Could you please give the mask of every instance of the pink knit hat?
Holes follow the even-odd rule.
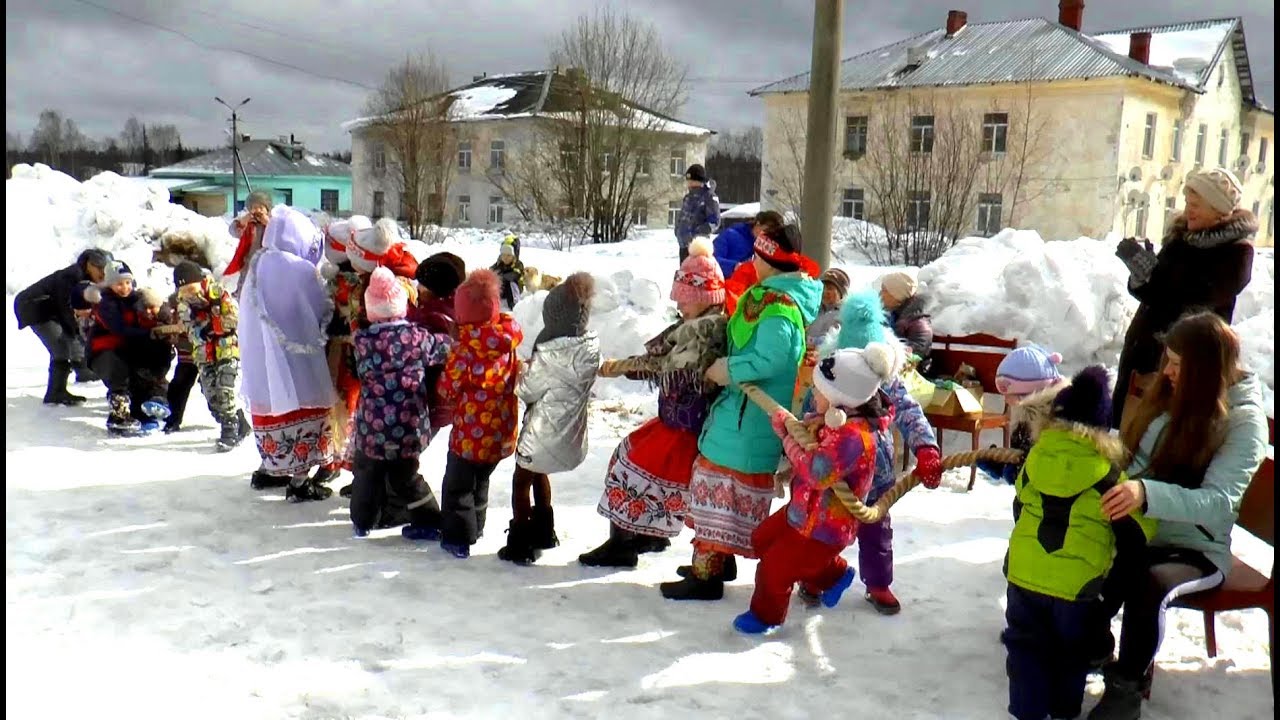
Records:
[[[725,300],[724,277],[720,267],[712,255],[712,245],[707,238],[698,237],[690,244],[687,258],[681,265],[675,276],[670,298],[677,303],[706,303],[714,305],[722,304]]]
[[[477,324],[495,321],[499,316],[499,301],[500,281],[496,274],[487,269],[480,269],[472,272],[458,288],[454,296],[455,314],[456,321],[460,324]]]
[[[373,270],[365,296],[366,313],[370,322],[381,322],[404,319],[407,313],[408,294],[404,287],[388,268],[378,267]]]

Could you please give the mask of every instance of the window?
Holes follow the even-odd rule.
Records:
[[[856,158],[864,156],[867,150],[868,124],[868,116],[847,116],[846,121],[846,126],[844,154],[849,157]]]
[[[1180,162],[1183,138],[1183,121],[1180,119],[1174,121],[1172,146],[1171,153],[1171,159],[1175,162]]]
[[[982,193],[978,195],[977,218],[977,232],[980,236],[989,237],[999,232],[1002,228],[1002,195],[998,193]]]
[[[675,227],[678,221],[681,208],[681,201],[669,201],[667,212],[667,224],[671,227]]]
[[[982,150],[988,153],[1001,154],[1006,152],[1009,121],[1007,113],[988,113],[983,115],[983,139]]]
[[[601,154],[600,165],[602,172],[607,173],[612,173],[616,168],[616,157],[611,151],[606,151]]]
[[[1195,155],[1195,161],[1196,165],[1204,165],[1207,138],[1207,124],[1200,124],[1197,133]]]
[[[1268,150],[1268,137],[1261,137],[1258,158],[1258,163],[1260,167],[1260,170],[1265,170],[1266,166]]]
[[[457,222],[465,224],[470,224],[471,220],[470,213],[471,199],[469,195],[461,195],[458,197],[457,216]]]
[[[291,189],[283,188],[277,188],[273,191],[281,197],[281,203],[287,206],[292,206],[293,204],[292,196],[293,194]]]
[[[1255,201],[1252,206],[1252,213],[1254,214],[1255,218],[1260,216],[1260,212],[1261,206],[1260,201]]]
[[[385,214],[385,194],[381,191],[375,191],[373,194],[373,200],[372,215],[374,219],[382,218]]]
[[[377,172],[384,172],[387,166],[385,148],[380,145],[373,150],[373,169]]]
[[[638,227],[646,227],[648,224],[647,207],[639,207],[632,210],[631,217],[631,224]]]
[[[409,200],[409,195],[402,191],[399,195],[399,211],[397,217],[398,220],[403,221],[407,220],[411,204]]]
[[[491,196],[489,199],[489,209],[488,222],[491,224],[500,224],[504,222],[504,208],[502,204],[502,197],[498,196]]]
[[[574,147],[566,143],[561,145],[560,154],[560,158],[562,169],[570,171],[576,170],[578,163],[578,152]]]
[[[637,159],[637,172],[640,177],[650,177],[652,170],[652,157],[646,154],[642,154]]]
[[[1146,237],[1147,232],[1148,211],[1146,205],[1140,205],[1135,212],[1135,228],[1134,233],[1136,237]]]
[[[339,198],[339,191],[335,189],[320,189],[320,209],[324,212],[332,214],[338,212]]]
[[[908,230],[916,230],[928,228],[931,206],[930,195],[929,191],[914,191],[910,193],[907,217]]]
[[[492,140],[490,143],[490,170],[502,170],[505,166],[505,142],[502,140]]]
[[[685,150],[680,150],[672,150],[670,155],[669,168],[669,172],[672,177],[676,177],[683,178],[686,170]]]
[[[1219,167],[1228,167],[1228,154],[1229,132],[1226,128],[1222,128],[1220,132],[1220,140],[1218,156],[1218,163]]]
[[[460,172],[470,172],[472,164],[472,146],[470,141],[464,141],[459,143],[458,148],[458,167]]]
[[[1142,157],[1145,159],[1152,159],[1154,155],[1154,150],[1157,122],[1157,113],[1147,113],[1146,116],[1142,149]]]
[[[1249,148],[1251,140],[1251,135],[1247,132],[1242,132],[1240,140],[1240,156],[1248,158],[1249,153]]]
[[[932,115],[926,116],[913,116],[911,123],[910,148],[912,152],[923,153],[932,153],[934,138],[934,119]]]
[[[859,188],[846,188],[843,192],[840,216],[860,220],[865,219],[865,213],[864,190]]]
[[[1167,197],[1165,203],[1166,221],[1170,220],[1176,213],[1176,197],[1172,196]]]

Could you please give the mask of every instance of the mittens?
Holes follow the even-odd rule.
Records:
[[[788,433],[786,427],[786,423],[791,416],[785,409],[779,409],[770,416],[771,425],[774,431],[781,437],[787,437]]]
[[[1140,242],[1134,238],[1126,238],[1118,244],[1115,255],[1123,261],[1130,271],[1131,283],[1136,286],[1142,285],[1149,279],[1157,261],[1157,257],[1150,242]]]
[[[914,474],[921,479],[922,484],[927,488],[934,489],[940,485],[942,472],[940,450],[935,446],[922,446],[916,450],[917,465]]]

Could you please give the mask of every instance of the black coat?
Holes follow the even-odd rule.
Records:
[[[19,329],[50,321],[57,322],[67,334],[79,335],[78,324],[73,313],[71,302],[72,293],[80,283],[86,279],[86,273],[80,264],[74,264],[50,274],[18,293],[15,299],[14,310]]]

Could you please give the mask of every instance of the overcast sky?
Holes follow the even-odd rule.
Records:
[[[253,98],[243,110],[242,132],[255,136],[296,135],[317,150],[349,149],[349,140],[338,124],[357,115],[367,91],[398,58],[430,47],[445,58],[459,84],[478,74],[544,68],[549,41],[576,16],[596,6],[591,0],[272,0],[9,0],[6,4],[6,128],[26,140],[42,108],[58,108],[94,140],[118,134],[130,113],[147,123],[176,123],[186,144],[207,146],[224,143],[227,112],[213,101],[215,95],[231,102]],[[689,62],[692,94],[681,118],[722,131],[761,123],[762,103],[745,95],[752,87],[808,69],[813,5],[809,0],[647,0],[621,5],[658,25],[671,50]],[[1057,0],[849,0],[846,4],[842,56],[849,56],[944,24],[948,8],[967,10],[970,23],[1040,15],[1056,19]],[[1187,0],[1087,1],[1085,32],[1233,15],[1244,17],[1255,83],[1262,98],[1270,104],[1274,97],[1274,0],[1230,0],[1216,4]]]

